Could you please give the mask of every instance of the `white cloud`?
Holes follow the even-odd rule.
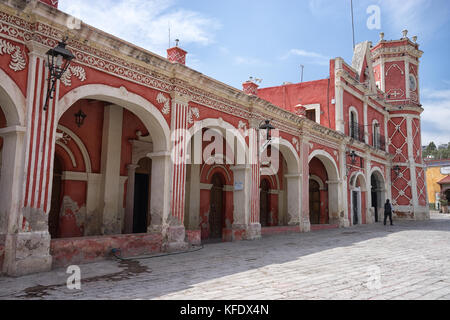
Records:
[[[292,56],[298,56],[302,57],[307,58],[307,61],[313,64],[315,64],[325,66],[329,64],[329,62],[330,58],[322,54],[310,51],[308,51],[300,49],[291,49],[288,53],[281,57],[282,60],[288,59]]]
[[[448,20],[449,9],[447,4],[439,4],[439,10],[436,10],[437,7],[431,8],[434,3],[430,0],[410,0],[404,1],[378,0],[382,9],[382,28],[388,27],[391,30],[400,38],[401,36],[401,31],[406,28],[411,32],[407,36],[417,35],[423,39],[429,37],[438,30],[440,26]]]
[[[422,131],[422,144],[425,145],[432,141],[438,144],[448,143],[450,140],[450,127],[449,123],[450,115],[450,89],[437,90],[425,89],[421,91],[422,98],[422,102],[424,110],[421,117],[423,122]]]
[[[60,9],[103,31],[110,33],[116,36],[164,56],[169,44],[169,24],[171,36],[171,46],[176,38],[180,39],[180,46],[193,43],[203,45],[209,45],[214,42],[214,32],[221,27],[219,22],[215,19],[194,11],[176,8],[175,0],[108,0],[102,1],[80,0],[61,0],[59,4]]]

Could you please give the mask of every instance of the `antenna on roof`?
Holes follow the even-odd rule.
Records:
[[[301,69],[301,84],[303,81],[303,77],[304,65],[300,65]]]

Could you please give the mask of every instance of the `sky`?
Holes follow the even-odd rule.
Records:
[[[278,86],[286,82],[300,82],[302,64],[304,82],[329,77],[329,59],[341,57],[351,65],[353,43],[351,9],[350,0],[127,0],[59,0],[59,9],[79,18],[84,22],[164,57],[169,46],[169,27],[170,31],[170,46],[174,46],[174,40],[179,38],[179,46],[188,51],[187,66],[235,88],[242,89],[242,83],[251,77],[263,79],[260,87]],[[353,0],[353,9],[355,36],[356,43],[368,40],[377,44],[380,32],[384,32],[386,40],[401,39],[403,30],[407,28],[409,37],[417,36],[423,54],[419,71],[419,84],[424,111],[422,115],[422,146],[434,141],[437,145],[450,142],[450,62],[448,58],[450,50],[450,0]]]

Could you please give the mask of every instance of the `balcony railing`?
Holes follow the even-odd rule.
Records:
[[[362,142],[365,142],[364,135],[364,126],[359,124],[355,122],[352,122],[350,125],[350,136],[355,139]]]
[[[385,141],[385,137],[382,135],[375,135],[373,139],[373,146],[378,149],[381,150],[385,150],[386,148]]]

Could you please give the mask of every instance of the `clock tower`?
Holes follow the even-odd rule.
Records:
[[[422,159],[421,136],[421,125],[420,116],[423,111],[420,100],[419,60],[423,53],[419,48],[416,35],[410,39],[407,35],[408,31],[404,29],[401,40],[384,40],[384,34],[380,33],[380,41],[371,50],[375,81],[379,89],[385,92],[388,105],[389,117],[387,124],[389,152],[392,156],[391,171],[391,200],[394,207],[394,217],[419,220],[429,218],[429,213],[426,189],[424,167]]]

